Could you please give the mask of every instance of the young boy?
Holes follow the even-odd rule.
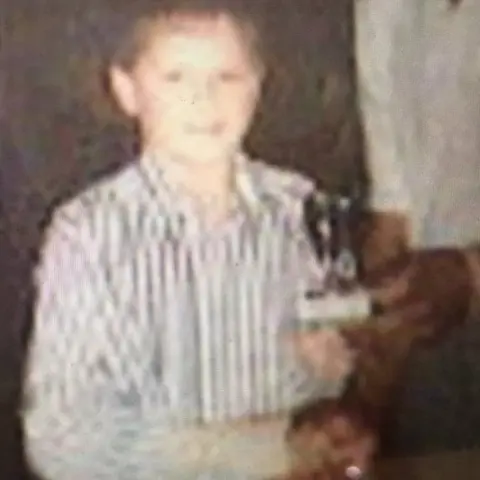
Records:
[[[123,111],[137,123],[142,146],[139,161],[114,177],[96,185],[57,211],[49,232],[37,273],[38,301],[26,381],[27,407],[24,413],[27,452],[33,468],[48,480],[262,479],[283,474],[291,467],[283,440],[290,410],[314,399],[337,394],[351,365],[351,354],[339,335],[332,330],[301,339],[296,328],[296,301],[312,278],[322,281],[303,226],[302,201],[312,188],[309,180],[250,161],[242,151],[242,141],[251,122],[260,93],[264,71],[256,32],[251,21],[230,8],[184,7],[178,1],[136,22],[132,33],[115,54],[110,71],[113,92]]]

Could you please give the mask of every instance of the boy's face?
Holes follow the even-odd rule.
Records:
[[[239,147],[250,124],[258,99],[261,80],[260,70],[235,23],[227,16],[212,18],[183,17],[160,22],[153,29],[153,33],[146,48],[140,56],[134,68],[129,73],[117,68],[112,70],[112,81],[113,89],[121,106],[127,114],[139,122],[144,148],[164,151],[175,159],[190,163],[206,163],[223,161]]]

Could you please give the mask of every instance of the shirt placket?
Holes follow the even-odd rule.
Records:
[[[194,252],[197,248],[195,241],[176,225],[175,235],[168,231],[162,247],[164,261],[162,274],[164,278],[165,292],[165,322],[165,331],[156,336],[163,344],[158,350],[160,355],[164,351],[167,359],[165,374],[176,414],[181,417],[180,421],[191,422],[198,418],[202,409],[201,388],[201,373],[199,359],[199,341],[197,297],[197,274],[194,262]]]

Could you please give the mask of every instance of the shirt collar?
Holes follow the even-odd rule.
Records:
[[[140,157],[140,165],[146,176],[154,194],[158,198],[160,198],[177,209],[182,208],[188,209],[188,205],[192,205],[188,197],[182,199],[178,193],[174,191],[168,180],[169,176],[168,172],[160,155],[145,154]],[[255,182],[250,166],[251,162],[247,154],[243,152],[237,152],[234,157],[234,175],[235,187],[238,199],[239,208],[247,207],[250,211],[257,212],[261,206],[262,202],[260,193]]]

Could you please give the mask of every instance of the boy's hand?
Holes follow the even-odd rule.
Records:
[[[287,438],[295,459],[294,469],[286,479],[291,480],[310,479],[335,480],[356,480],[361,478],[371,470],[377,445],[376,424],[369,412],[364,412],[361,403],[344,403],[340,400],[332,399],[326,399],[316,403],[311,408],[304,411],[294,420]]]
[[[354,362],[354,351],[349,347],[348,343],[338,331],[330,328],[325,328],[310,332],[305,332],[293,333],[290,338],[299,355],[320,379],[331,380],[333,381],[342,379],[349,374],[353,370]]]

